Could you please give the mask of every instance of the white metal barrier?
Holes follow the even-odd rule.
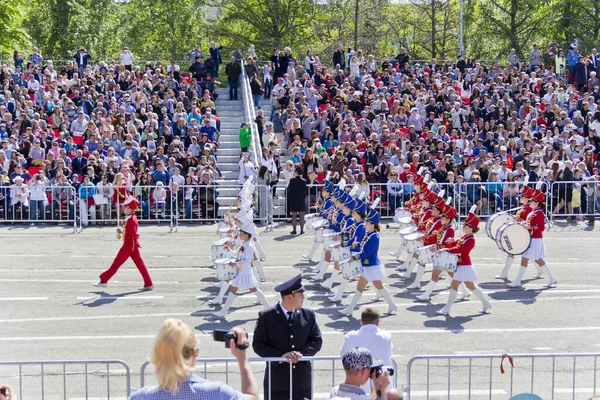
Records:
[[[33,399],[31,400],[83,398],[122,398],[131,394],[131,372],[129,366],[121,360],[59,360],[55,361],[0,361],[0,378],[2,384],[12,387],[16,392],[16,398],[20,400]]]
[[[581,219],[586,219],[593,221],[600,216],[600,189],[599,182],[595,179],[588,179],[577,181],[556,181],[549,185],[546,194],[546,199],[547,209],[550,219],[555,220],[558,218]]]
[[[524,392],[537,394],[545,399],[586,399],[597,394],[597,363],[600,353],[559,353],[553,354],[511,354],[510,356],[501,354],[416,356],[410,359],[407,366],[405,391],[408,400],[415,398],[435,398],[435,399],[456,397],[464,399],[478,398],[505,399]]]
[[[262,154],[262,150],[259,137],[258,128],[256,121],[256,116],[250,86],[249,78],[245,72],[245,64],[242,59],[242,65],[243,73],[240,77],[240,82],[244,112],[246,120],[251,125],[251,145],[250,147],[251,159],[257,169],[261,165],[260,161]]]
[[[312,372],[312,387],[313,393],[317,390],[322,390],[328,393],[338,383],[343,382],[344,375],[340,356],[316,356],[312,357],[303,357],[302,361],[313,363]],[[225,383],[234,386],[230,381],[229,377],[230,373],[239,373],[236,367],[232,372],[229,364],[237,365],[237,360],[234,358],[198,358],[196,361],[196,372],[202,374],[205,379],[209,379],[209,374],[215,374],[216,380],[222,379],[222,374],[225,374]],[[252,364],[260,363],[261,370],[260,373],[270,373],[270,369],[271,363],[287,363],[287,359],[283,357],[267,357],[265,358],[249,358],[249,362]],[[146,369],[151,363],[147,362],[142,365],[140,373],[140,384],[142,388],[146,383]],[[331,365],[325,369],[331,373],[325,376],[320,369],[318,374],[315,373],[315,363],[328,363]],[[398,387],[398,370],[396,361],[392,359],[392,366],[395,372],[391,379],[395,387]],[[292,370],[293,364],[289,363],[290,375],[290,399],[292,399],[292,387],[293,379]],[[263,379],[256,379],[260,386]],[[263,363],[267,363],[267,372],[264,371],[265,368]],[[252,368],[256,374],[256,368]]]

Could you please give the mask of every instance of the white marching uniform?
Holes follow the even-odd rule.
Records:
[[[232,282],[232,286],[242,289],[250,289],[260,287],[252,271],[252,262],[254,258],[255,250],[254,244],[251,239],[241,244],[237,259],[238,265],[238,273]]]

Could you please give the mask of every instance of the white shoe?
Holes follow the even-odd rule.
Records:
[[[420,295],[415,296],[417,297],[415,298],[421,301],[430,301],[430,295],[426,294],[428,293],[424,293]]]
[[[399,277],[405,279],[410,278],[411,274],[412,273],[407,272],[404,272],[399,274]]]
[[[221,311],[212,313],[212,315],[218,318],[225,318],[225,317],[227,314],[223,312],[223,310],[221,310]]]
[[[544,276],[544,272],[540,269],[536,274],[534,278],[537,279],[542,278]]]
[[[399,271],[405,271],[407,270],[407,266],[404,265],[406,264],[403,264],[399,266],[396,269]]]
[[[507,279],[507,276],[502,274],[498,274],[500,275],[496,275],[495,278],[498,279]]]
[[[221,304],[222,303],[222,299],[214,298],[216,299],[212,299],[208,301],[208,304],[215,305]]]
[[[492,304],[488,301],[486,303],[480,311],[480,313],[485,314],[487,314],[490,309],[492,308]]]
[[[260,259],[260,261],[265,261],[266,260],[266,256],[262,256],[258,259]]]
[[[513,288],[517,288],[522,286],[522,282],[520,281],[515,281],[508,283],[507,286]]]
[[[312,258],[307,255],[301,255],[302,258],[306,260],[311,260],[312,262]]]
[[[388,306],[388,310],[383,314],[385,315],[390,315],[396,311],[397,311],[397,306],[394,304],[392,304]]]
[[[104,283],[100,281],[99,281],[92,283],[92,286],[99,287],[107,287],[107,283]]]
[[[352,307],[352,309],[349,307],[347,307],[339,311],[341,314],[348,315],[352,315],[353,311],[354,311],[354,307]]]
[[[325,281],[320,283],[320,287],[321,286],[326,289],[331,290],[332,287],[334,282],[332,281],[334,280],[327,280]]]
[[[421,287],[421,283],[419,281],[415,281],[410,285],[405,288],[411,290],[416,289],[420,289]]]
[[[457,298],[456,301],[463,301],[470,297],[471,296],[471,292],[467,291],[466,295],[462,290],[458,296],[457,294]]]
[[[449,314],[449,312],[444,308],[442,308],[442,309],[435,312],[439,315],[443,315],[448,316]]]
[[[150,286],[138,288],[139,291],[152,291],[154,289],[153,285]]]
[[[544,287],[549,288],[551,287],[559,281],[554,277],[550,279],[549,282],[544,285]]]
[[[333,296],[329,296],[328,299],[333,302],[338,302],[342,300],[343,298],[343,296],[341,295],[339,296],[335,295]]]
[[[310,278],[316,280],[320,280],[324,279],[324,275],[318,274],[313,274],[315,275],[311,275]]]
[[[376,294],[374,298],[373,297],[373,302],[377,302],[380,301],[380,300],[382,296],[380,291],[376,291]]]

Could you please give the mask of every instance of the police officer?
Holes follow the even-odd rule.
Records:
[[[302,307],[304,297],[301,274],[275,287],[275,291],[280,292],[281,300],[276,306],[259,312],[252,345],[255,353],[261,357],[285,357],[292,365],[293,390],[291,398],[301,400],[305,398],[311,398],[312,388],[312,368],[310,362],[301,360],[305,356],[314,356],[320,351],[322,344],[321,333],[316,321],[315,313],[311,310]],[[264,399],[285,400],[290,399],[290,381],[289,372],[290,368],[287,363],[271,362],[269,378],[269,364],[266,369],[263,386],[264,390]]]

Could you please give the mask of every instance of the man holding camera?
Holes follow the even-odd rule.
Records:
[[[344,383],[333,388],[331,392],[331,397],[337,397],[348,398],[352,400],[372,400],[371,394],[365,392],[362,388],[371,377],[375,385],[377,399],[387,400],[387,388],[390,384],[389,379],[390,372],[384,368],[379,360],[373,359],[369,350],[363,347],[355,347],[346,352],[341,359],[346,377]]]
[[[322,346],[322,337],[313,311],[302,307],[304,297],[301,274],[275,287],[275,291],[280,292],[281,300],[276,306],[260,312],[258,318],[253,337],[253,348],[256,354],[262,357],[285,357],[292,365],[292,388],[290,388],[290,367],[287,363],[277,362],[270,363],[267,367],[263,384],[264,390],[264,399],[285,400],[303,400],[312,396],[312,367],[310,362],[301,360],[305,356],[315,356]]]

